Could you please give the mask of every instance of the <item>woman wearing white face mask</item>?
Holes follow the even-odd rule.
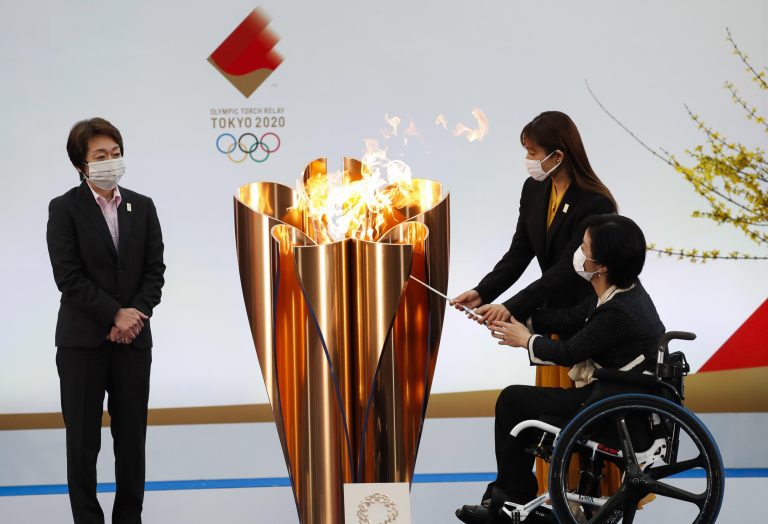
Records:
[[[591,293],[591,286],[575,274],[572,267],[572,256],[583,235],[583,220],[590,216],[617,212],[616,204],[610,192],[593,171],[576,125],[563,112],[549,111],[540,114],[522,129],[519,138],[527,154],[520,171],[527,176],[522,189],[516,227],[510,247],[493,269],[474,288],[455,297],[454,302],[457,308],[464,305],[474,309],[482,317],[477,321],[486,324],[499,320],[508,322],[512,317],[524,321],[541,307],[569,307],[579,303]],[[553,366],[536,370],[536,385],[567,387],[572,385],[567,368]],[[500,304],[493,303],[499,296],[516,283],[535,257],[540,268],[542,276]],[[544,484],[547,474],[546,463],[537,461],[537,474]],[[491,486],[482,501],[488,502]]]
[[[101,424],[104,399],[107,394],[114,446],[116,489],[112,522],[141,522],[145,475],[145,444],[152,344],[150,317],[159,303],[164,282],[163,241],[156,209],[150,198],[117,185],[124,173],[122,136],[117,128],[103,118],[92,118],[75,123],[66,142],[68,155],[80,178],[80,184],[50,202],[47,229],[47,243],[55,281],[61,294],[55,339],[62,411],[66,432],[68,493],[75,522],[104,524],[104,515],[96,496],[96,464],[101,445]]]
[[[526,151],[524,166],[528,178],[523,185],[516,230],[509,249],[491,272],[486,275],[476,287],[456,297],[453,302],[472,308],[482,316],[478,321],[485,324],[495,320],[524,319],[543,305],[562,307],[577,303],[589,292],[588,287],[578,280],[569,269],[570,259],[574,247],[579,244],[583,232],[582,221],[592,215],[616,212],[617,206],[609,190],[592,170],[578,130],[573,122],[565,113],[549,111],[540,114],[523,128],[519,139]],[[542,271],[542,277],[501,304],[492,304],[494,300],[517,281],[535,256]]]
[[[598,390],[592,378],[593,369],[603,367],[638,373],[653,369],[658,341],[665,330],[651,299],[642,286],[638,278],[645,261],[646,245],[642,231],[631,219],[617,215],[599,215],[587,219],[583,242],[572,254],[572,271],[591,286],[594,293],[577,306],[566,309],[547,309],[536,312],[531,319],[534,332],[513,318],[511,322],[494,321],[488,328],[501,345],[524,348],[532,365],[552,365],[571,366],[570,374],[578,387],[569,389],[551,387],[509,386],[502,391],[497,401],[495,432],[498,474],[488,522],[497,522],[495,512],[504,500],[525,504],[537,496],[538,484],[532,472],[533,456],[524,451],[530,444],[523,432],[517,437],[510,436],[510,430],[520,421],[540,418],[545,415],[570,418],[588,401],[596,401],[605,390]],[[570,336],[566,340],[553,340],[537,334],[554,331]]]

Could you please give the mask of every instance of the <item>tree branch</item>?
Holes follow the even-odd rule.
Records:
[[[768,260],[768,256],[762,256],[752,255],[736,252],[729,253],[728,255],[720,255],[718,250],[714,250],[710,252],[700,252],[693,250],[686,251],[682,249],[672,248],[659,249],[654,247],[648,246],[646,251],[655,252],[659,256],[677,257],[680,259],[688,259],[693,262],[698,261],[705,262],[708,260]]]
[[[609,111],[600,101],[592,90],[587,80],[585,78],[585,84],[588,91],[600,108],[615,122],[636,141],[649,152],[669,165],[674,168],[676,166],[668,159],[661,155],[655,150],[649,146],[642,140],[638,137]]]
[[[752,74],[754,81],[761,85],[762,88],[768,90],[768,84],[764,78],[764,74],[758,73],[754,68],[748,61],[746,56],[740,49],[733,39],[731,34],[729,28],[726,28],[727,36],[727,40],[733,45],[734,51],[739,57],[744,64]]]

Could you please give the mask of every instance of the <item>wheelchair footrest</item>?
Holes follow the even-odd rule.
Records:
[[[505,503],[504,507],[501,512],[504,517],[503,523],[508,524],[558,524],[551,510],[548,508],[540,506],[528,512],[523,511],[521,507],[514,507],[509,503]]]

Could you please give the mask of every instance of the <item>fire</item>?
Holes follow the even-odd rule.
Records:
[[[465,136],[469,142],[473,142],[477,140],[482,140],[488,131],[488,120],[483,111],[478,108],[474,108],[472,112],[477,124],[477,129],[472,129],[461,123],[457,124],[452,133],[455,136]]]
[[[392,227],[408,218],[409,208],[428,209],[438,201],[441,195],[435,195],[433,187],[413,178],[410,167],[402,161],[388,159],[386,149],[381,148],[376,140],[370,139],[365,141],[366,151],[361,162],[346,161],[344,170],[326,174],[324,162],[322,169],[315,169],[297,182],[297,204],[290,209],[303,215],[307,234],[320,244],[336,242],[349,238],[372,241],[376,241]],[[401,138],[403,145],[408,145],[408,137],[421,137],[414,121],[409,118],[407,127],[401,117],[385,115],[386,128],[379,131],[385,140],[395,137]],[[482,110],[474,107],[472,114],[476,122],[475,129],[458,122],[451,133],[456,137],[463,136],[470,142],[482,140],[488,131],[488,120]],[[448,131],[448,120],[440,113],[434,123]]]
[[[403,139],[403,144],[406,145],[408,144],[408,137],[416,137],[420,136],[419,132],[413,120],[410,120],[408,127],[403,131],[404,136]]]
[[[389,134],[396,136],[398,135],[398,127],[401,121],[400,117],[396,116],[390,117],[385,113],[385,120],[389,126],[389,130],[385,131],[385,138],[388,138]]]
[[[424,203],[431,203],[433,199],[431,192],[426,195],[424,186],[414,183],[410,167],[402,161],[388,159],[386,152],[375,140],[367,140],[365,153],[358,172],[348,169],[327,174],[320,172],[297,182],[298,203],[293,207],[303,212],[311,227],[315,241],[319,243],[330,243],[349,238],[376,241],[390,228],[406,218],[400,211],[410,206],[424,207]]]

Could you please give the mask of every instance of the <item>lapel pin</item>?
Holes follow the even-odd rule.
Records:
[[[127,203],[127,211],[130,212],[132,211],[131,203]]]
[[[567,213],[569,208],[569,204],[567,203],[566,203],[563,208],[563,213]],[[130,203],[129,205],[129,211],[130,209]]]

